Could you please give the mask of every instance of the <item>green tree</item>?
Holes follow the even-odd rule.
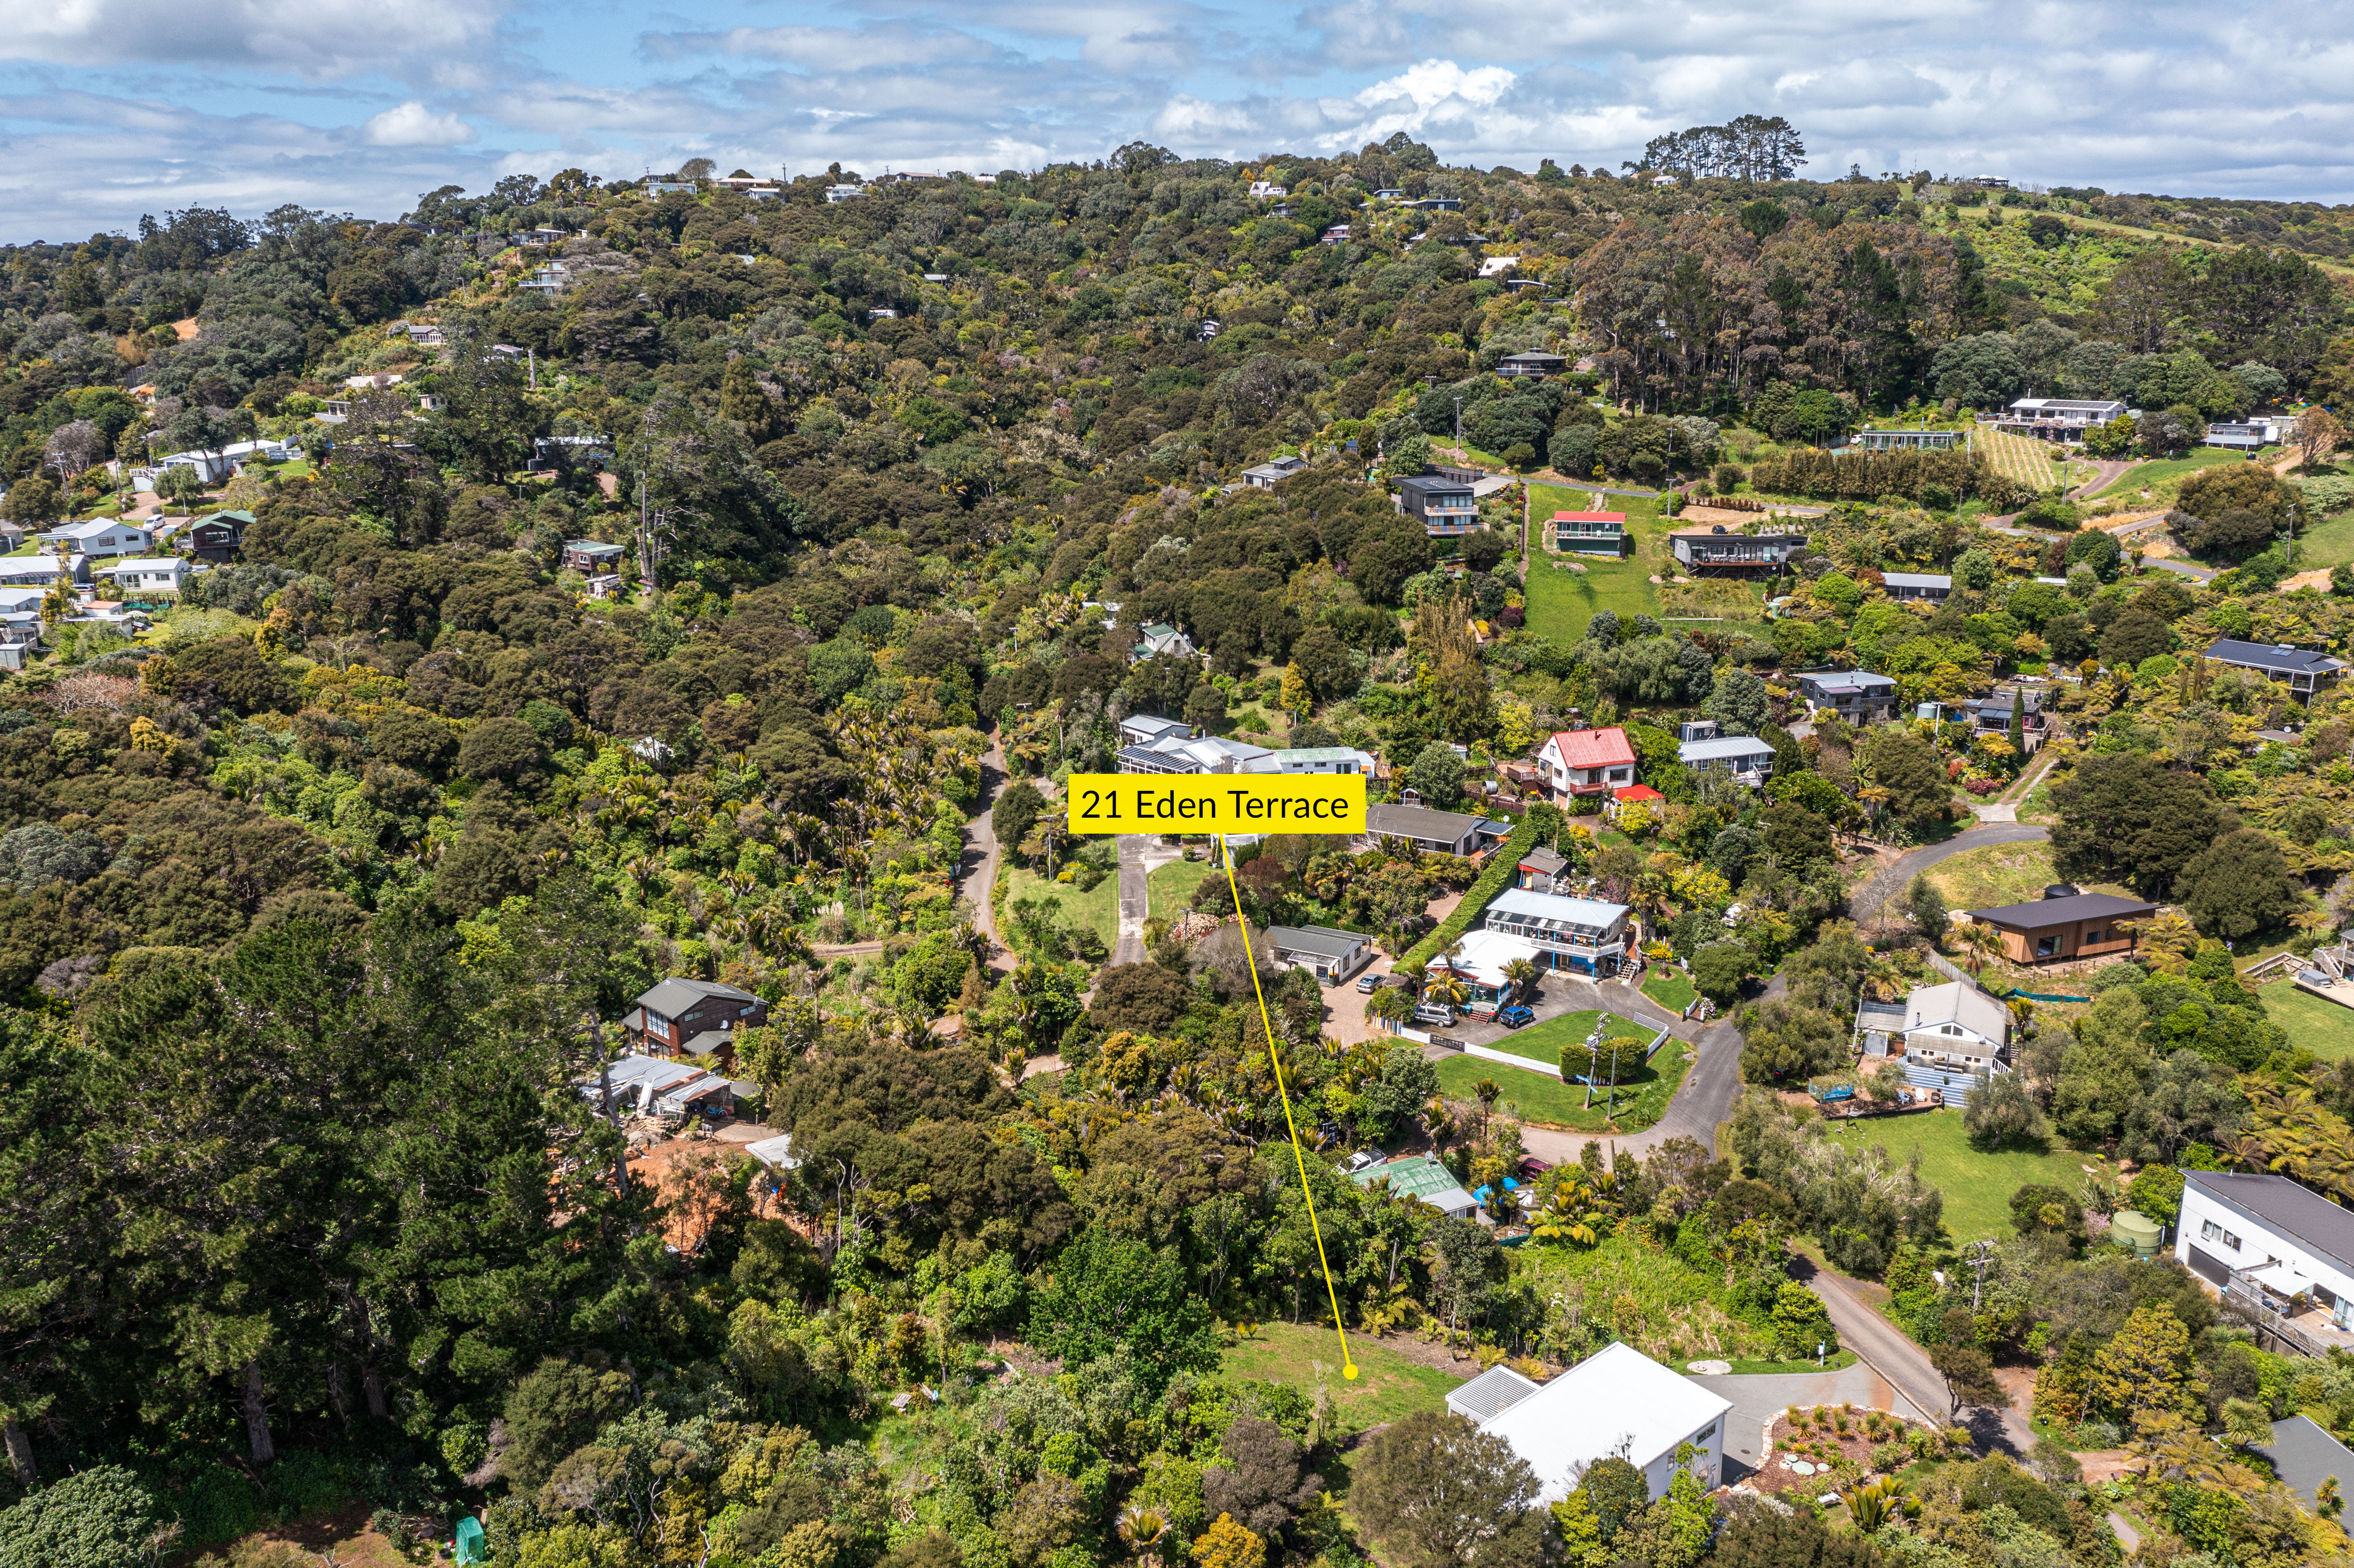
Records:
[[[1425,803],[1437,810],[1452,809],[1462,798],[1463,760],[1447,744],[1435,741],[1424,747],[1407,770],[1406,783],[1415,789]]]
[[[156,1503],[131,1472],[117,1466],[101,1465],[66,1476],[29,1495],[0,1515],[0,1568],[122,1568],[158,1562],[166,1538],[160,1534]]]
[[[1157,1249],[1135,1238],[1115,1236],[1093,1227],[1082,1232],[1053,1263],[1050,1281],[1034,1296],[1029,1339],[1044,1351],[1076,1366],[1119,1352],[1130,1360],[1151,1397],[1181,1372],[1207,1371],[1216,1366],[1215,1317],[1209,1304],[1191,1292],[1182,1263],[1172,1249]]]
[[[1772,1318],[1780,1351],[1788,1360],[1816,1356],[1818,1345],[1827,1353],[1835,1353],[1840,1347],[1837,1334],[1823,1301],[1815,1292],[1795,1280],[1783,1281],[1775,1297]]]
[[[1861,757],[1872,784],[1882,792],[1882,807],[1888,817],[1917,835],[1946,821],[1951,811],[1951,794],[1945,769],[1931,745],[1917,736],[1888,727],[1876,733],[1867,753]]]
[[[2174,1225],[2179,1215],[2185,1181],[2180,1171],[2163,1164],[2146,1164],[2137,1171],[2127,1190],[2127,1202],[2134,1210],[2164,1225]]]
[[[1977,1340],[1975,1324],[1967,1311],[1953,1310],[1946,1315],[1944,1333],[1939,1342],[1930,1348],[1931,1363],[1947,1383],[1952,1413],[1967,1407],[1992,1407],[2005,1402],[1990,1357]]]
[[[1708,700],[1707,710],[1728,735],[1755,736],[1763,734],[1770,720],[1770,711],[1764,682],[1752,672],[1736,668],[1718,678]]]
[[[1402,1568],[1534,1568],[1544,1557],[1547,1514],[1537,1503],[1539,1482],[1528,1465],[1503,1437],[1479,1431],[1469,1420],[1454,1414],[1421,1409],[1388,1427],[1366,1446],[1350,1492],[1351,1512]]]
[[[1744,944],[1728,940],[1707,944],[1695,950],[1691,961],[1691,976],[1696,989],[1721,1006],[1727,1005],[1737,997],[1743,983],[1755,969],[1755,959]]]
[[[1003,789],[991,809],[991,830],[1000,846],[1007,852],[1015,853],[1039,819],[1051,810],[1045,796],[1034,785],[1023,779]]]
[[[2184,863],[2174,892],[2200,934],[2238,945],[2261,934],[2282,929],[2300,906],[2298,889],[2273,836],[2254,829],[2243,829],[2223,835]]]
[[[1744,1011],[1740,1022],[1744,1042],[1740,1065],[1744,1083],[1778,1086],[1800,1081],[1845,1064],[1849,1034],[1835,1014],[1776,997]]]
[[[1924,874],[1914,876],[1906,892],[1907,911],[1915,925],[1935,947],[1942,947],[1950,918],[1942,893]]]
[[[2088,1408],[2101,1416],[2127,1425],[2141,1413],[2184,1410],[2205,1388],[2197,1378],[2189,1330],[2164,1301],[2133,1308],[2124,1326],[2095,1355],[2084,1386]]]
[[[2223,814],[2202,777],[2172,770],[2146,755],[2136,752],[2083,758],[2069,775],[2053,782],[2050,793],[2059,821],[2051,832],[2055,862],[2063,875],[2126,881],[2147,896],[2161,897],[2170,891],[2180,871],[2221,834]]]

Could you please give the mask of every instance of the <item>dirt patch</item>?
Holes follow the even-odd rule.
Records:
[[[1372,1341],[1408,1361],[1469,1379],[1481,1371],[1475,1356],[1457,1354],[1441,1342],[1417,1335],[1384,1334]]]
[[[272,1528],[244,1538],[238,1544],[284,1545],[306,1555],[306,1563],[330,1560],[339,1568],[406,1568],[411,1560],[403,1556],[391,1541],[368,1526],[371,1511],[355,1506],[341,1511]],[[446,1563],[451,1561],[447,1551],[452,1521],[445,1519],[419,1517],[409,1520],[411,1529],[437,1544],[428,1562]],[[189,1552],[175,1560],[176,1568],[190,1568],[207,1553]],[[234,1547],[214,1548],[211,1553],[226,1561]]]

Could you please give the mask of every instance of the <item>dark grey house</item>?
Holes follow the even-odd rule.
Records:
[[[2230,639],[2218,639],[2201,656],[2213,662],[2253,671],[2288,684],[2292,694],[2304,700],[2321,688],[2334,683],[2349,665],[2322,652],[2284,645],[2267,645]]]

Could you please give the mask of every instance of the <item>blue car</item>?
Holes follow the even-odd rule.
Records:
[[[1504,1027],[1515,1029],[1535,1022],[1535,1015],[1532,1009],[1524,1005],[1516,1004],[1500,1010],[1496,1015],[1496,1022]]]

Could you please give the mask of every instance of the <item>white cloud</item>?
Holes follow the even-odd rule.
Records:
[[[372,145],[387,147],[446,147],[472,143],[477,139],[477,132],[456,114],[433,111],[420,101],[409,101],[370,118],[362,129],[363,139]]]
[[[493,38],[505,6],[497,0],[16,0],[0,39],[0,57],[97,68],[140,61],[175,66],[217,65],[286,71],[313,81],[383,69],[407,60],[451,62],[483,52]]]

